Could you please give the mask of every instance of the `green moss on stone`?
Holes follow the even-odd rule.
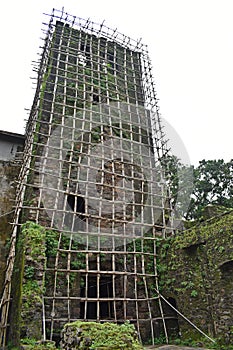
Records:
[[[224,268],[228,271],[224,266],[231,266],[233,259],[233,216],[232,212],[209,220],[190,229],[178,234],[167,240],[162,240],[158,244],[158,258],[159,284],[160,290],[167,298],[171,297],[176,300],[178,309],[201,329],[212,336],[223,336],[228,332],[229,324],[228,318],[223,316],[227,312],[230,295],[229,291],[232,287],[231,282],[227,282],[223,274]],[[188,323],[181,319],[180,324],[182,334],[189,333],[193,329]]]
[[[43,272],[45,267],[46,257],[45,252],[46,248],[45,247],[46,231],[43,227],[32,222],[26,222],[21,229],[21,238],[23,243],[24,259],[24,263],[23,265],[24,269],[22,291],[22,304],[21,315],[22,319],[21,324],[22,332],[29,336],[35,337],[37,339],[41,339],[41,321],[40,317],[42,305],[42,298],[44,291],[44,283]]]
[[[128,322],[121,325],[116,324],[107,322],[102,324],[95,322],[89,322],[77,321],[65,325],[62,334],[61,348],[67,348],[67,343],[73,349],[101,349],[106,350],[129,349],[139,349],[137,350],[143,349],[142,345],[138,341],[136,332],[134,326]]]

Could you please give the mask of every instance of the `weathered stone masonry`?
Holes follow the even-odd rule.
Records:
[[[177,308],[196,325],[214,337],[222,337],[227,343],[232,342],[233,330],[233,281],[232,277],[233,271],[233,212],[221,216],[207,220],[207,221],[172,238],[161,244],[160,253],[160,263],[166,273],[160,276],[160,280],[162,291],[166,297],[175,300]],[[180,317],[179,324],[180,330],[183,335],[198,337],[198,333],[194,330],[190,332],[190,325]]]
[[[2,294],[2,290],[4,281],[8,247],[7,243],[10,239],[12,228],[11,224],[13,220],[13,211],[15,202],[16,184],[17,177],[19,172],[20,164],[17,159],[20,154],[16,153],[23,149],[21,149],[24,142],[24,136],[4,131],[0,131],[0,294]],[[6,215],[6,213],[10,213]]]

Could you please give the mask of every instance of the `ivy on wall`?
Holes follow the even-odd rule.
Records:
[[[225,316],[229,310],[230,290],[232,290],[232,283],[225,278],[233,265],[233,212],[212,219],[207,222],[192,228],[166,240],[162,240],[157,243],[158,249],[158,261],[159,283],[160,290],[167,298],[171,297],[176,300],[178,310],[182,312],[185,316],[194,321],[194,323],[213,337],[218,336],[224,338],[230,337],[231,331],[231,319]],[[190,334],[190,325],[180,320],[183,335]],[[196,331],[194,337],[200,336]]]

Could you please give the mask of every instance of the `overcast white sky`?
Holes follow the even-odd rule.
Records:
[[[233,103],[233,1],[229,0],[146,0],[142,1],[128,0],[119,0],[115,1],[105,0],[85,0],[81,1],[73,0],[37,0],[26,0],[16,1],[8,0],[1,3],[1,53],[0,57],[1,77],[1,118],[0,129],[24,134],[25,120],[28,116],[24,109],[31,107],[34,94],[30,77],[35,76],[32,72],[31,61],[38,59],[42,23],[45,19],[43,12],[50,13],[53,7],[60,9],[64,6],[67,13],[99,22],[105,20],[109,27],[117,28],[121,32],[135,39],[142,38],[144,43],[148,45],[158,95],[161,115],[176,131],[182,140],[189,155],[191,163],[197,165],[199,160],[206,159],[217,159],[222,158],[226,161],[232,160]]]

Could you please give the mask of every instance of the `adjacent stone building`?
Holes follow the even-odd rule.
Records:
[[[160,280],[161,292],[178,310],[203,331],[215,338],[221,337],[227,344],[232,344],[233,340],[233,281],[232,277],[233,269],[233,211],[227,212],[208,219],[192,228],[180,233],[161,243],[159,250],[159,263],[161,271]],[[192,337],[197,339],[200,335],[194,328],[190,330],[190,324],[179,315],[179,328],[182,336],[187,338]]]

